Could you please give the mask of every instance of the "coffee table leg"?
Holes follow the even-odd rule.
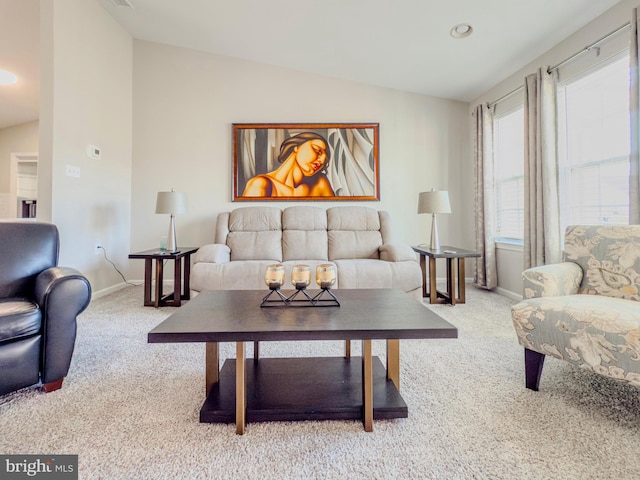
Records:
[[[236,434],[241,435],[245,434],[246,420],[246,416],[245,365],[245,346],[244,342],[237,342],[236,347]]]
[[[393,382],[397,390],[400,390],[400,339],[387,339],[387,378]]]
[[[350,358],[351,356],[351,340],[345,340],[345,358]]]
[[[206,342],[206,369],[205,373],[206,379],[206,395],[208,396],[213,386],[219,382],[219,355],[218,342]]]
[[[369,432],[373,431],[373,387],[372,364],[372,340],[362,340],[363,361],[363,421],[365,431]]]

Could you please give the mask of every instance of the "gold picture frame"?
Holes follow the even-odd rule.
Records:
[[[365,200],[379,201],[379,123],[293,123],[241,124],[233,124],[233,201],[288,201]]]

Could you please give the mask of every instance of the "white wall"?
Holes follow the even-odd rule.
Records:
[[[78,268],[88,277],[95,292],[121,282],[119,275],[102,257],[94,255],[94,242],[99,241],[105,246],[111,259],[121,265],[126,263],[130,240],[132,119],[132,39],[95,0],[42,0],[41,8],[42,68],[40,158],[43,174],[43,203],[48,203],[38,217],[42,220],[50,220],[59,227],[61,238],[60,263]],[[89,143],[102,148],[102,160],[88,159],[86,147]],[[66,176],[66,164],[80,167],[80,179]]]
[[[0,129],[0,218],[8,218],[16,216],[16,198],[11,196],[11,163],[12,153],[38,153],[38,137],[39,122],[36,120]]]
[[[158,247],[160,237],[167,234],[168,216],[154,214],[156,192],[173,188],[188,194],[189,213],[177,217],[178,244],[198,246],[213,242],[215,218],[219,212],[252,204],[231,202],[232,168],[232,123],[311,122],[380,122],[380,179],[381,201],[357,203],[391,212],[398,240],[413,244],[428,242],[431,219],[416,213],[418,192],[432,188],[450,190],[453,214],[439,216],[440,241],[468,248],[473,247],[473,181],[473,169],[465,171],[459,169],[469,156],[468,125],[468,104],[382,88],[180,48],[134,40],[134,79],[132,251]],[[129,276],[142,279],[143,261],[131,260]],[[313,202],[324,208],[347,202]],[[283,207],[292,203],[268,203]]]
[[[10,173],[11,153],[31,153],[38,152],[38,135],[39,121],[34,121],[0,129],[0,193],[8,193],[10,189]]]
[[[522,83],[524,76],[544,64],[554,65],[628,20],[634,1],[625,0],[565,41],[470,104],[392,90],[132,39],[94,0],[41,0],[42,78],[40,132],[40,162],[39,219],[57,222],[63,238],[62,261],[86,271],[96,291],[106,289],[122,281],[112,267],[93,253],[93,243],[100,240],[113,260],[132,278],[142,278],[142,261],[127,261],[128,252],[156,247],[167,229],[168,217],[154,214],[156,191],[172,188],[188,193],[190,212],[177,218],[180,243],[198,246],[213,240],[213,223],[218,212],[243,205],[231,203],[232,152],[231,123],[240,122],[380,122],[381,201],[360,204],[391,211],[399,240],[409,243],[427,242],[430,220],[415,213],[418,192],[431,188],[449,189],[454,214],[439,216],[441,241],[465,248],[474,248],[474,171],[470,145],[470,112],[478,102],[493,101]],[[501,288],[519,293],[520,254],[509,251],[507,260],[500,251]],[[84,154],[87,143],[101,146],[104,159],[95,162]],[[81,167],[81,179],[64,176],[67,163]],[[340,203],[318,201],[319,206],[327,207]],[[271,203],[282,207],[292,203]]]
[[[469,113],[479,104],[485,102],[493,102],[523,84],[525,76],[534,72],[540,67],[557,65],[563,61],[631,20],[632,9],[638,5],[638,0],[624,0],[562,42],[475,100],[470,104]],[[523,263],[522,251],[514,251],[513,247],[509,246],[505,248],[499,248],[497,252],[498,268],[498,281],[499,289],[518,295],[522,295],[522,284],[521,275]],[[580,56],[573,64],[566,67],[566,71],[571,71],[588,64],[592,64],[602,60],[609,54],[619,51],[618,45],[628,37],[626,31],[610,42],[615,48],[603,47],[598,58],[595,51]],[[473,160],[470,156],[463,168],[473,168]]]

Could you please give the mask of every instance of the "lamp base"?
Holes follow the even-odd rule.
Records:
[[[170,224],[169,228],[168,241],[167,250],[171,253],[178,253],[179,251],[177,245],[176,233],[175,224],[175,218],[174,214],[170,214]]]
[[[440,245],[437,224],[436,215],[434,212],[432,215],[432,223],[431,234],[430,249],[433,250],[438,250],[440,249]]]

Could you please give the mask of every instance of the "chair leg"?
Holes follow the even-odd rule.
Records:
[[[536,391],[539,391],[539,384],[544,363],[545,355],[535,351],[524,348],[525,364],[526,388]]]
[[[61,378],[61,379],[51,382],[44,384],[43,383],[43,388],[46,393],[49,393],[57,390],[61,388],[64,378]]]

